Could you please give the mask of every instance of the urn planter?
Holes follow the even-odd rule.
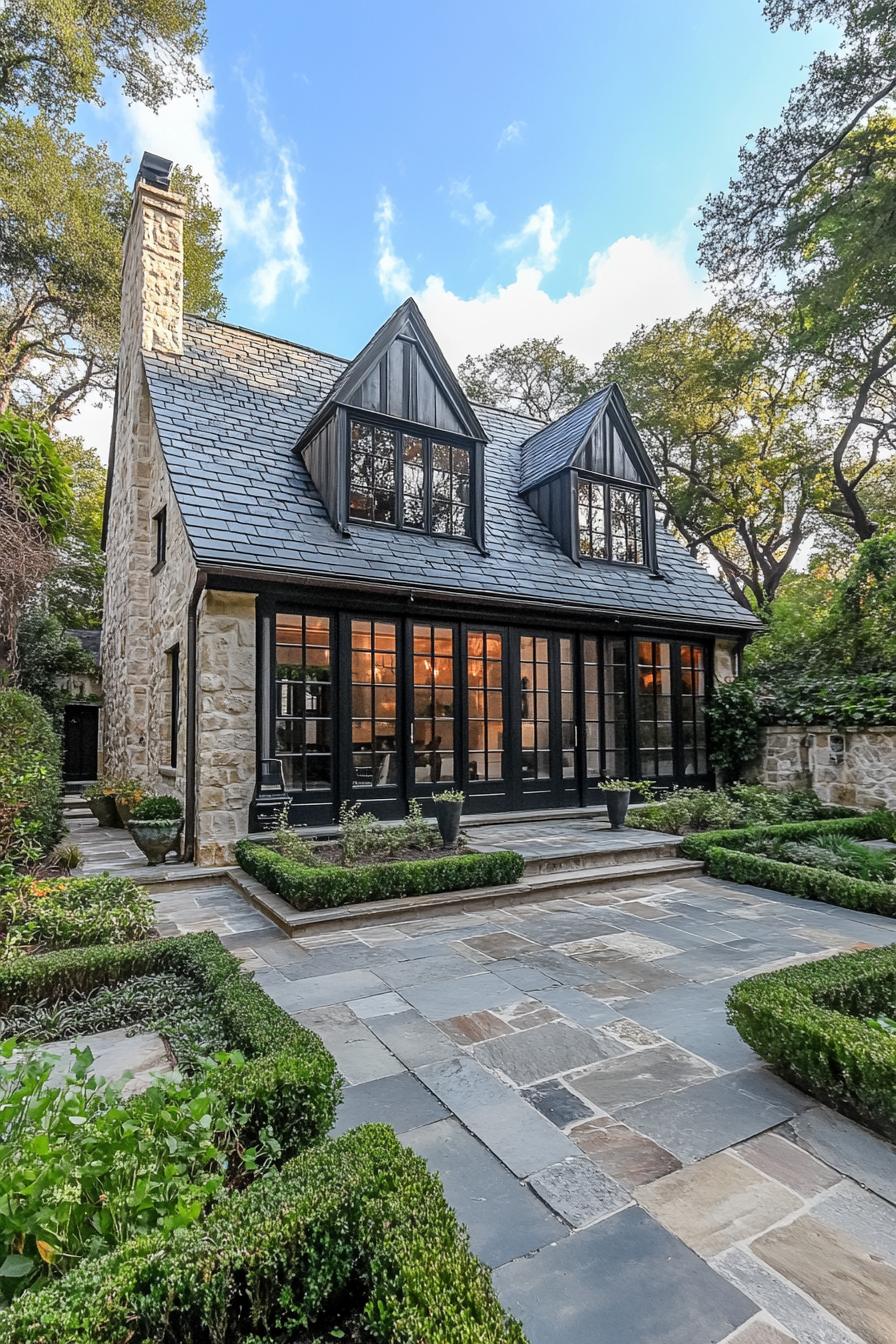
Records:
[[[464,799],[434,799],[435,814],[438,827],[443,843],[443,848],[450,849],[456,847],[459,835],[461,816],[464,803]]]
[[[132,820],[128,822],[128,829],[137,846],[146,857],[150,866],[155,866],[163,862],[167,854],[173,850],[179,850],[179,841],[184,818],[154,820]]]
[[[87,800],[89,808],[101,827],[110,827],[121,828],[122,824],[119,818],[114,796],[104,794]]]
[[[625,829],[625,821],[630,801],[630,790],[607,790],[604,795],[611,831],[621,831]]]

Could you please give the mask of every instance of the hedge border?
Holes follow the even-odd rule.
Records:
[[[242,973],[240,964],[214,933],[197,933],[130,944],[98,946],[18,958],[0,965],[0,1011],[77,991],[86,992],[103,985],[113,985],[134,977],[165,972],[188,977],[199,991],[213,997],[214,1008],[224,1024],[233,1048],[246,1055],[247,1065],[239,1070],[220,1070],[216,1083],[227,1100],[246,1117],[243,1129],[247,1146],[256,1142],[260,1130],[268,1127],[276,1133],[286,1159],[325,1136],[331,1127],[340,1095],[340,1084],[335,1061],[316,1034],[296,1023],[254,980]]]
[[[488,1272],[471,1254],[466,1235],[445,1200],[440,1181],[384,1125],[362,1127],[308,1151],[278,1172],[222,1200],[203,1222],[172,1236],[155,1235],[134,1240],[106,1256],[75,1268],[65,1278],[22,1298],[0,1317],[0,1344],[117,1344],[137,1333],[143,1344],[238,1344],[248,1337],[282,1339],[322,1323],[322,1338],[342,1303],[358,1303],[371,1340],[391,1344],[526,1344],[520,1325],[506,1316],[493,1290]]]
[[[523,857],[511,851],[449,855],[445,857],[343,867],[335,865],[308,866],[299,864],[269,847],[243,839],[235,847],[237,861],[245,871],[297,909],[303,911],[326,909],[352,904],[515,883],[522,877],[525,865]]]
[[[853,1118],[874,1127],[890,1139],[896,1139],[896,1040],[861,1020],[891,1008],[896,999],[896,946],[849,953],[762,974],[741,982],[732,989],[727,1000],[728,1018],[746,1042],[778,1071],[796,1085]]]
[[[700,859],[705,857],[711,848],[741,849],[745,843],[763,839],[798,840],[828,833],[840,833],[862,839],[892,839],[896,833],[896,815],[881,809],[865,814],[805,821],[768,824],[756,824],[746,827],[699,832],[683,836],[681,842],[682,852],[689,858]]]

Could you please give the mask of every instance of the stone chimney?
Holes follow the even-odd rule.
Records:
[[[148,352],[182,354],[183,284],[183,224],[185,212],[183,198],[169,190],[172,162],[146,151],[142,158],[136,179],[130,217],[124,240],[121,305],[121,343],[123,357],[140,349]]]

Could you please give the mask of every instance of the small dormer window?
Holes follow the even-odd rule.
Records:
[[[580,473],[577,484],[578,520],[578,548],[580,557],[600,559],[633,564],[645,564],[644,530],[645,493],[642,489],[625,487],[598,480],[583,477]]]
[[[349,519],[395,526],[404,529],[456,537],[473,537],[471,477],[472,465],[470,448],[435,436],[408,433],[368,421],[351,417],[349,444]]]

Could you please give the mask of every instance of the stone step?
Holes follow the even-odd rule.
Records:
[[[550,873],[557,874],[582,869],[592,870],[604,867],[617,867],[639,862],[652,862],[679,857],[680,843],[671,839],[653,840],[644,832],[644,839],[610,848],[605,844],[594,848],[566,854],[548,854],[525,858],[525,873],[527,878]]]
[[[539,893],[531,898],[543,901],[545,892],[555,892],[559,895],[571,895],[603,885],[622,887],[648,880],[662,880],[703,872],[702,862],[673,857],[651,857],[632,861],[557,872],[538,873],[524,878],[531,892]]]

